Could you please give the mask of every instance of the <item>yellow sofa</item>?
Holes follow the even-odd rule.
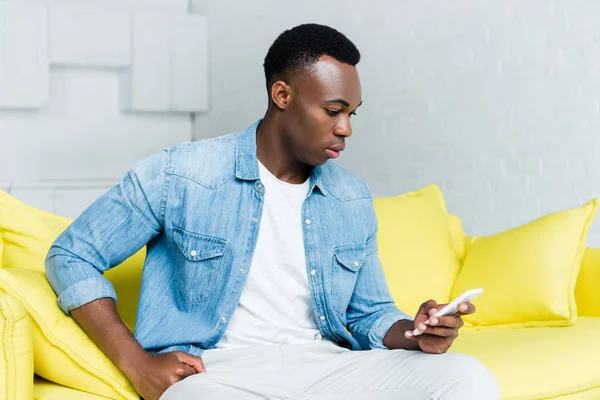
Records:
[[[501,385],[503,399],[600,399],[600,293],[600,249],[586,248],[575,292],[579,312],[575,323],[565,327],[503,328],[468,326],[463,328],[451,351],[469,354],[480,360],[496,375]],[[34,342],[41,329],[50,329],[35,323],[40,317],[31,309],[32,323],[25,308],[20,305],[27,296],[37,294],[18,292],[8,293],[0,291],[0,336],[0,356],[4,359],[0,369],[0,400],[36,399],[40,400],[130,398],[117,393],[101,396],[86,392],[85,383],[76,389],[47,380],[33,373],[33,365],[46,376],[60,376],[62,365],[49,365],[42,363],[48,349]],[[33,270],[23,275],[33,282],[43,274],[43,265],[38,265],[51,242],[68,224],[69,220],[29,207],[0,192],[0,229],[3,223],[2,218],[17,220],[25,227],[23,232],[9,231],[4,240],[4,246],[14,245],[12,258],[2,257],[2,239],[0,235],[0,262],[4,260],[3,268],[26,268]],[[131,258],[127,266],[120,266],[105,274],[113,283],[119,297],[117,308],[129,327],[133,327],[143,258],[143,251]],[[452,244],[459,260],[464,259],[470,240],[462,231],[459,218],[447,214],[452,233]],[[12,263],[27,262],[29,253],[36,253],[35,265],[7,265]],[[384,263],[385,274],[391,277],[393,267]],[[380,231],[380,235],[390,235],[385,229]],[[59,346],[55,340],[46,346]],[[420,297],[413,300],[420,302],[426,300]],[[381,242],[389,238],[379,236]],[[390,284],[393,293],[393,280]]]

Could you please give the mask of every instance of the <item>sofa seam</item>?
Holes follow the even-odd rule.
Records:
[[[2,302],[2,306],[0,308],[2,310],[2,314],[6,316],[5,320],[6,322],[6,328],[4,332],[3,343],[5,349],[4,354],[6,360],[14,360],[14,352],[11,351],[11,347],[9,341],[12,335],[14,327],[14,316],[11,312],[10,307],[4,307],[4,302]],[[11,368],[10,361],[5,364],[6,366],[6,377],[5,375],[7,386],[6,390],[7,400],[13,397],[15,393],[11,390],[11,386],[15,386],[9,384],[10,380],[14,382],[14,368]]]

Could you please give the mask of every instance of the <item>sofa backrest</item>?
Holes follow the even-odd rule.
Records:
[[[4,244],[4,252],[0,264],[5,267],[21,267],[44,272],[44,259],[49,248],[58,235],[71,223],[69,219],[31,207],[0,191],[0,239]],[[126,325],[132,330],[134,329],[145,254],[145,247],[123,263],[105,273],[105,277],[113,283],[118,297],[117,308]],[[579,315],[587,315],[600,316],[600,292],[597,288],[600,283],[600,249],[587,248],[584,256],[576,292]],[[463,261],[471,239],[464,233],[460,218],[449,214],[448,219],[454,250],[458,258]]]
[[[108,271],[105,275],[114,285],[118,297],[117,308],[124,321],[132,331],[134,327],[140,287],[142,266],[145,255],[145,248],[118,267]],[[579,315],[588,316],[600,316],[600,292],[597,288],[600,283],[600,249],[592,248],[587,248],[583,260],[577,287],[576,294]],[[464,233],[460,219],[449,213],[449,224],[455,252],[461,261],[463,261],[471,238]],[[402,308],[401,304],[397,305]]]

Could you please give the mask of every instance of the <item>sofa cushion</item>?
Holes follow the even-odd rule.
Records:
[[[525,225],[492,236],[476,238],[470,246],[454,287],[452,297],[458,296],[466,290],[481,287],[485,289],[485,293],[476,300],[477,313],[463,317],[466,321],[478,325],[512,325],[512,327],[535,326],[562,326],[570,324],[575,320],[577,313],[574,292],[585,247],[587,233],[596,215],[599,200],[594,200],[580,207],[551,214]]]
[[[97,347],[73,319],[65,315],[58,306],[56,296],[49,284],[44,273],[22,268],[0,268],[0,288],[18,300],[25,308],[33,320],[34,365],[35,373],[51,381],[98,395],[115,399],[138,399],[139,397],[125,376]]]
[[[16,299],[4,292],[0,291],[0,399],[31,399],[33,395],[33,345],[31,320],[25,309]]]
[[[593,316],[600,317],[600,292],[599,288],[600,282],[600,249],[592,248],[587,248],[584,254],[575,293],[577,304],[578,315],[585,316]]]
[[[481,361],[495,374],[501,385],[503,399],[540,399],[570,394],[565,398],[578,398],[576,394],[592,396],[583,398],[600,398],[600,342],[597,338],[600,331],[600,318],[590,317],[579,317],[572,326],[564,327],[552,327],[509,329],[482,327],[463,328],[451,349],[452,352],[465,353],[474,357]]]
[[[58,306],[56,296],[46,279],[44,263],[47,251],[54,240],[70,223],[68,219],[33,208],[0,191],[0,242],[5,250],[0,256],[0,287],[22,303],[35,322],[32,326],[35,356],[34,369],[37,374],[61,384],[116,399],[138,397],[128,381],[114,365],[95,345],[73,319],[65,315]],[[142,268],[146,250],[142,250],[122,264],[108,271],[105,276],[112,281],[118,296],[117,310],[128,327],[133,331]]]
[[[441,302],[448,301],[452,287],[460,266],[460,258],[459,254],[462,250],[460,244],[455,247],[442,194],[437,186],[433,185],[416,191],[393,197],[385,197],[373,199],[379,227],[377,238],[380,258],[392,296],[397,306],[405,312],[412,315],[416,314],[421,303],[431,299]],[[460,236],[460,221],[454,221],[454,232],[456,237]]]
[[[109,398],[100,396],[64,386],[44,379],[38,376],[35,376],[34,383],[33,396],[34,400],[105,400]]]
[[[467,245],[470,239],[464,232],[461,219],[457,216],[452,214],[448,214],[448,220],[451,237],[454,251],[461,265],[466,253]]]
[[[70,222],[70,220],[57,216],[48,218],[47,213],[33,208],[21,202],[4,192],[0,190],[0,242],[4,242],[4,251],[0,260],[3,267],[22,267],[45,272],[44,261],[51,244]]]

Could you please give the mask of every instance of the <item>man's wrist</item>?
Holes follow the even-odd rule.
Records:
[[[405,331],[414,329],[414,322],[411,320],[399,320],[391,327],[385,335],[383,339],[383,343],[387,348],[392,349],[421,350],[418,341],[410,340],[405,337]]]
[[[126,351],[121,352],[118,358],[115,363],[118,368],[129,378],[139,370],[141,366],[145,365],[146,359],[150,354],[143,349],[140,344],[136,342]]]

